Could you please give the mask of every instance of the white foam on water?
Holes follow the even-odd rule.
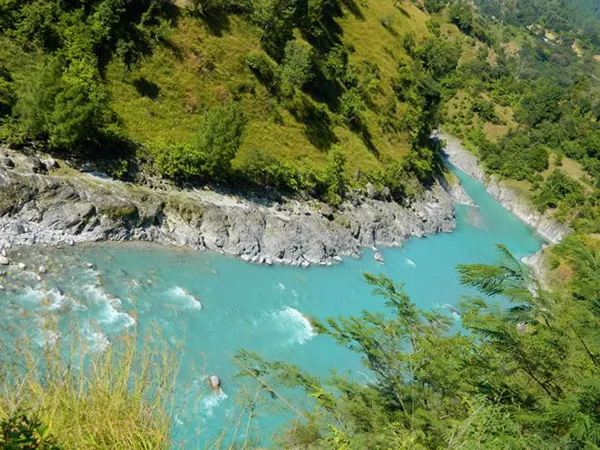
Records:
[[[168,290],[167,294],[170,298],[175,300],[182,306],[186,309],[191,310],[202,310],[202,303],[194,296],[190,294],[184,289],[178,286]]]
[[[409,258],[407,257],[405,257],[405,262],[406,262],[408,266],[415,268],[417,267],[416,263]]]
[[[89,325],[81,329],[82,336],[85,338],[91,351],[101,353],[105,351],[111,343],[102,332],[92,329]]]
[[[135,319],[128,314],[115,309],[121,305],[120,299],[110,297],[103,291],[99,287],[91,285],[86,285],[84,288],[85,292],[89,295],[91,300],[95,302],[101,309],[100,316],[97,321],[102,324],[114,326],[119,326],[119,328],[124,329],[131,327],[136,323]]]
[[[312,339],[316,335],[309,320],[300,312],[294,308],[290,307],[285,307],[284,309],[270,313],[271,318],[275,321],[277,328],[280,332],[293,335],[288,341],[289,345],[298,344],[304,344]]]
[[[217,390],[219,391],[214,391],[204,396],[201,401],[202,407],[201,411],[205,416],[210,417],[214,414],[214,410],[225,400],[229,397],[222,389]]]
[[[452,317],[456,320],[460,320],[461,318],[457,308],[451,304],[445,303],[443,306],[443,308],[449,311]]]
[[[36,344],[41,347],[52,346],[56,344],[59,340],[61,336],[57,330],[50,328],[46,325],[46,319],[42,317],[39,317],[35,320],[39,327],[39,328],[35,333],[33,338]]]

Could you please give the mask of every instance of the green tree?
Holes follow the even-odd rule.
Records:
[[[533,90],[524,96],[521,101],[517,110],[517,116],[518,120],[530,126],[535,126],[545,121],[555,121],[559,118],[561,111],[559,104],[562,98],[562,91],[559,86],[547,81],[541,83]]]
[[[47,140],[53,148],[75,149],[82,145],[85,141],[97,137],[105,123],[107,107],[106,103],[107,99],[102,86],[94,81],[88,82],[78,77],[69,76],[67,72],[63,70],[61,63],[57,58],[46,63],[40,64],[29,76],[23,86],[15,109],[25,129],[32,138]]]
[[[12,79],[8,71],[4,68],[0,66],[0,118],[10,114],[16,100]]]
[[[284,434],[284,447],[331,448],[331,442],[341,442],[349,448],[387,448],[410,449],[448,448],[519,449],[542,448],[553,449],[594,447],[600,443],[600,421],[595,406],[600,396],[598,377],[600,341],[597,332],[597,291],[583,291],[577,300],[566,291],[560,297],[544,290],[527,268],[505,248],[499,246],[500,259],[497,265],[478,264],[458,267],[462,283],[476,289],[482,294],[460,304],[456,311],[460,315],[461,329],[453,331],[453,320],[439,311],[426,312],[417,308],[399,286],[383,276],[364,275],[384,302],[387,312],[362,311],[361,316],[330,318],[324,322],[313,320],[314,329],[359,355],[374,379],[369,384],[338,374],[322,380],[291,365],[266,362],[257,355],[246,352],[237,355],[244,371],[269,389],[264,391],[279,400],[275,386],[301,387],[314,401],[314,410],[296,411],[301,422]],[[587,283],[600,280],[599,253],[583,244],[567,250],[577,260]]]
[[[555,208],[565,204],[572,207],[579,205],[583,205],[584,198],[584,191],[582,185],[568,176],[561,169],[555,169],[543,184],[539,193],[534,198],[534,202],[542,212],[549,208]]]
[[[333,205],[339,205],[342,201],[345,195],[346,189],[346,184],[344,172],[345,170],[346,159],[340,147],[335,145],[329,150],[328,161],[325,171],[325,182],[327,186],[326,195],[327,202]]]
[[[451,22],[455,24],[460,30],[468,34],[472,32],[474,21],[473,12],[471,6],[463,0],[460,0],[453,3],[450,7],[448,11],[448,15]]]
[[[231,162],[235,157],[241,144],[245,127],[247,120],[239,104],[234,102],[230,102],[223,106],[209,111],[205,117],[203,126],[198,139],[197,145],[200,152],[206,155],[206,160],[202,167],[203,173],[210,179],[222,180],[228,178],[231,172]]]
[[[286,90],[292,90],[295,88],[302,89],[314,76],[313,70],[312,49],[309,45],[301,43],[291,40],[286,44],[284,52],[284,58],[282,63],[280,75],[282,80],[282,84]]]

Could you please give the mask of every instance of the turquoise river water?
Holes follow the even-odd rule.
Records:
[[[21,272],[0,294],[4,306],[0,319],[14,325],[25,320],[35,343],[42,346],[58,340],[58,333],[45,330],[44,324],[51,316],[59,320],[62,328],[76,324],[94,351],[104,350],[115,337],[137,326],[141,334],[152,324],[157,324],[169,342],[183,346],[185,354],[177,400],[181,407],[176,411],[174,436],[188,448],[207,448],[218,433],[232,434],[239,416],[243,382],[235,376],[239,371],[228,356],[242,348],[258,352],[267,359],[294,363],[316,374],[327,375],[332,367],[367,382],[370,376],[361,366],[357,356],[335,345],[330,338],[315,335],[305,315],[323,319],[330,316],[359,314],[361,309],[380,310],[381,302],[373,298],[361,275],[365,272],[382,273],[405,284],[405,290],[421,309],[442,308],[452,314],[452,306],[471,291],[458,283],[456,265],[462,263],[492,263],[497,255],[495,244],[504,244],[519,257],[536,252],[543,243],[539,237],[487,194],[482,185],[460,172],[456,172],[477,207],[458,206],[456,232],[407,241],[402,248],[382,249],[386,264],[377,263],[368,250],[360,260],[348,259],[332,267],[295,268],[278,266],[259,266],[215,254],[135,244],[85,246],[59,250],[24,250],[23,254],[33,266],[39,259],[55,269],[62,263],[64,268],[46,276],[41,284],[33,273]],[[265,437],[287,418],[285,412],[268,411],[254,422],[252,429]],[[217,373],[223,381],[223,392],[215,395],[206,387],[206,376]]]

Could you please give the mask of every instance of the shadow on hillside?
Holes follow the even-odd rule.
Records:
[[[227,13],[223,12],[211,12],[200,16],[202,20],[208,29],[211,34],[218,37],[222,37],[225,32],[230,32],[230,20]]]
[[[357,3],[353,0],[342,0],[342,2],[349,11],[357,18],[361,20],[365,20],[365,18]]]
[[[372,135],[365,124],[361,122],[360,131],[360,136],[363,142],[367,148],[375,157],[379,158],[379,152],[373,141]]]
[[[133,85],[140,96],[149,98],[153,100],[157,100],[160,94],[160,87],[155,83],[146,79],[145,77],[141,77],[133,80]]]
[[[340,97],[343,91],[342,87],[337,80],[329,80],[322,71],[320,67],[316,66],[314,73],[314,77],[311,83],[303,89],[316,101],[320,103],[325,103],[331,111],[338,111],[340,107]]]
[[[324,105],[315,105],[301,94],[296,96],[289,102],[287,106],[288,111],[293,115],[296,121],[304,125],[304,134],[311,143],[320,150],[324,151],[329,149],[337,140],[337,136],[333,133],[331,121]]]

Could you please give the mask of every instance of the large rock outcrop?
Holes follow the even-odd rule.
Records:
[[[359,256],[361,247],[397,246],[410,237],[452,231],[455,225],[454,202],[466,198],[459,185],[451,186],[441,180],[408,206],[358,195],[353,202],[345,203],[337,210],[316,201],[302,201],[291,199],[279,202],[257,201],[204,190],[157,190],[112,180],[94,173],[82,173],[66,168],[61,169],[60,174],[47,174],[33,169],[28,159],[16,153],[10,153],[15,167],[0,167],[0,249],[31,244],[61,245],[81,242],[141,240],[210,250],[256,262],[299,265],[328,264],[346,255]]]

